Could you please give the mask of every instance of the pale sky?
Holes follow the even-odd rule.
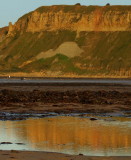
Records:
[[[83,5],[106,5],[104,4],[110,3],[112,5],[131,5],[131,0],[0,0],[0,27],[2,27],[8,25],[9,22],[16,22],[18,18],[27,13],[41,6],[49,5],[60,4],[72,4],[81,3]]]

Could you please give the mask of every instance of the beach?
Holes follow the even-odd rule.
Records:
[[[63,113],[110,113],[131,112],[131,85],[127,84],[118,84],[108,83],[104,84],[98,83],[82,83],[80,84],[74,83],[24,83],[0,83],[0,104],[1,112],[28,113],[36,113],[55,112],[60,114]]]
[[[8,160],[12,159],[19,160],[130,160],[131,157],[121,157],[123,156],[119,157],[92,157],[92,156],[90,157],[82,155],[69,155],[57,153],[53,153],[39,152],[27,152],[19,151],[15,151],[11,150],[13,151],[0,151],[0,159],[3,160]]]
[[[76,114],[81,117],[87,113],[93,116],[97,115],[97,116],[101,115],[111,117],[115,116],[130,117],[131,115],[131,86],[130,84],[100,83],[55,83],[26,83],[22,80],[21,83],[0,83],[0,120],[5,121],[9,120],[10,121],[15,121],[24,120],[33,117],[43,118],[45,117],[52,116],[54,113],[58,115],[63,115],[61,114],[67,115]],[[40,152],[32,151],[16,151],[14,150],[8,151],[0,150],[0,159],[3,160],[15,159],[18,160],[129,160],[131,156],[123,157],[108,157],[84,156],[83,154],[77,155],[68,155],[60,153],[43,152],[39,151]]]

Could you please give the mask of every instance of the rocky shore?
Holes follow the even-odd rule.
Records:
[[[108,120],[112,120],[114,115],[118,115],[130,117],[131,115],[131,85],[116,85],[112,84],[106,85],[97,84],[81,85],[76,85],[72,86],[71,84],[65,85],[53,85],[31,84],[24,84],[6,84],[0,85],[0,120],[23,120],[31,117],[35,117],[42,118],[48,116],[55,116],[65,114],[69,115],[76,114],[76,112],[78,116],[85,116],[86,113],[93,115],[101,115],[99,114],[106,115],[111,118],[105,118]],[[28,152],[20,151],[16,151],[12,150],[10,151],[0,151],[0,159],[9,160],[9,159],[26,160],[34,160],[38,159],[43,160],[62,160],[60,159],[69,160],[124,160],[128,160],[131,158],[129,157],[91,157],[85,156],[80,153],[79,155],[69,155],[56,153],[38,152],[34,152],[26,151]],[[98,120],[94,116],[89,120]],[[6,144],[11,142],[3,142],[0,144]]]
[[[45,113],[50,113],[49,116],[52,113],[60,114],[81,113],[92,113],[96,114],[105,113],[121,113],[126,112],[130,117],[131,105],[131,86],[121,85],[105,85],[95,84],[82,86],[60,85],[52,86],[36,85],[38,84],[30,85],[24,84],[18,85],[20,84],[11,85],[7,84],[0,87],[0,119],[5,120],[9,118],[8,113],[17,113],[19,116],[14,115],[14,120],[18,118],[18,120],[25,117],[32,117],[33,114],[44,114],[45,117]],[[27,116],[19,117],[23,114]]]

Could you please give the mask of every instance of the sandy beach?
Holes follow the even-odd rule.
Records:
[[[48,86],[40,84],[0,84],[0,113],[1,111],[0,118],[2,120],[22,120],[30,117],[32,113],[48,113],[55,112],[59,114],[64,113],[87,113],[100,114],[109,113],[110,117],[113,114],[123,114],[130,116],[131,106],[131,85],[121,85],[107,84],[103,85],[99,84],[81,85],[49,85]],[[131,157],[90,157],[82,155],[76,155],[78,156],[55,153],[39,152],[19,151],[15,151],[0,151],[0,160],[7,160],[11,159],[20,160],[127,160],[131,159]],[[15,119],[12,117],[7,117],[4,113],[20,113],[20,116]],[[28,117],[24,117],[21,115],[25,113],[29,113]]]
[[[0,151],[0,160],[8,160],[12,159],[17,160],[130,160],[131,158],[131,157],[121,157],[123,156],[119,157],[90,157],[82,155],[69,155],[57,153],[53,153],[41,152],[31,152],[15,151]]]

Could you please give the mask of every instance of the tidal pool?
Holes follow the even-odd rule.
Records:
[[[82,154],[92,156],[131,156],[131,119],[123,117],[112,117],[116,121],[111,121],[106,117],[100,119],[96,121],[92,121],[88,118],[81,117],[61,116],[57,116],[53,117],[48,117],[39,119],[37,118],[33,119],[33,118],[21,121],[0,121],[0,142],[11,142],[12,144],[0,144],[0,150],[21,150],[40,151],[57,152],[61,153],[76,154]],[[24,143],[22,144],[15,144],[17,143]]]

